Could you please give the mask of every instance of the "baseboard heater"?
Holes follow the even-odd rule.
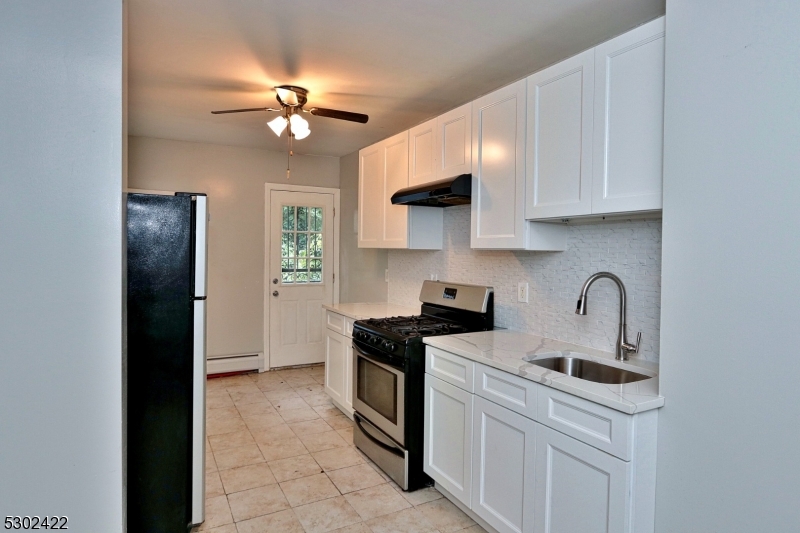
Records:
[[[215,374],[246,371],[253,370],[262,370],[263,360],[263,353],[251,353],[249,354],[226,355],[210,356],[207,357],[207,375]]]

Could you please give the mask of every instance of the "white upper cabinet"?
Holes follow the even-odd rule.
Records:
[[[419,125],[409,130],[409,186],[415,186],[453,177],[471,172],[471,102]]]
[[[385,156],[382,143],[378,143],[360,150],[359,155],[358,243],[359,247],[381,247],[383,240],[383,229],[384,205],[382,200],[384,196],[384,180]]]
[[[363,248],[441,249],[443,240],[443,215],[441,208],[423,207],[413,207],[391,204],[391,196],[397,191],[409,186],[409,132],[407,131],[363,149],[359,153],[359,180],[358,245]]]
[[[565,246],[565,228],[554,225],[535,224],[526,222],[524,214],[525,204],[525,129],[526,107],[526,80],[521,80],[475,100],[472,105],[472,173],[471,226],[471,247],[480,249],[563,250]]]
[[[383,225],[383,248],[406,248],[408,244],[408,207],[391,203],[391,197],[396,191],[408,187],[409,174],[408,169],[408,134],[405,132],[387,139],[383,144],[383,150],[385,154],[385,175],[383,195],[384,216]]]
[[[409,170],[408,187],[420,185],[436,180],[436,174],[438,163],[436,156],[436,143],[435,139],[437,132],[437,119],[432,119],[409,130],[409,160],[408,164]]]
[[[530,219],[590,215],[592,206],[592,155],[594,71],[594,50],[589,50],[572,58],[538,72],[528,78],[527,121],[526,218]]]
[[[664,84],[664,21],[662,17],[567,60],[534,74],[528,78],[526,207],[525,216],[530,220],[661,210],[662,204],[663,118]]]
[[[653,210],[662,209],[662,185],[664,94],[664,47],[665,19],[662,17],[600,45],[595,48],[594,160],[592,213],[606,213]]]
[[[472,130],[471,126],[472,118],[472,104],[468,103],[446,113],[436,119],[435,151],[436,155],[436,174],[435,179],[439,180],[470,173],[472,166],[471,156],[472,144]]]
[[[525,222],[522,212],[524,208],[525,81],[522,80],[473,101],[473,176],[472,191],[471,248],[494,248],[521,249],[525,247]]]

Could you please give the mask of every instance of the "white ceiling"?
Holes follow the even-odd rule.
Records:
[[[307,115],[312,133],[307,139],[295,142],[296,153],[342,156],[403,130],[663,14],[666,0],[241,0],[129,0],[129,133],[135,135],[286,150],[286,135],[279,139],[264,126],[274,113],[210,114],[210,110],[276,106],[272,86],[291,83],[310,90],[308,107],[325,107],[369,114],[371,120],[365,125]]]

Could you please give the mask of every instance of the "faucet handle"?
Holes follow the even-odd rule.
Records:
[[[642,333],[638,331],[637,338],[635,344],[623,343],[622,348],[627,352],[639,354],[641,342]]]

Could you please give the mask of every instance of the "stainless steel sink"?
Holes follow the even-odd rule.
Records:
[[[523,358],[532,364],[577,378],[604,384],[624,384],[649,379],[650,376],[588,360],[571,357],[554,357],[535,360],[533,356]]]

